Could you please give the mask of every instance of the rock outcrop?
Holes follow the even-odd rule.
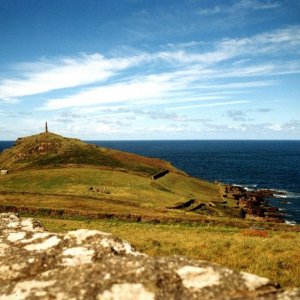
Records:
[[[164,299],[264,299],[300,299],[300,290],[282,291],[279,286],[266,279],[247,273],[238,272],[204,261],[194,261],[183,257],[153,258],[136,251],[130,244],[104,232],[83,229],[62,234],[51,233],[45,230],[39,221],[31,219],[22,219],[11,213],[0,214],[0,299],[4,300],[15,299],[123,299],[137,300]]]
[[[281,192],[272,190],[264,189],[250,191],[240,186],[225,186],[225,195],[230,194],[237,202],[238,207],[240,207],[240,216],[249,220],[264,221],[269,222],[284,223],[284,219],[283,216],[276,207],[270,206],[266,200],[266,198],[274,197],[275,194],[282,194]]]

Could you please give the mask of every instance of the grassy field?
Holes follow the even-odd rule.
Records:
[[[9,175],[0,176],[0,211],[10,211],[39,218],[49,230],[58,232],[82,228],[96,229],[109,232],[132,243],[138,250],[154,256],[183,255],[196,259],[202,259],[221,264],[237,270],[246,271],[270,278],[285,287],[300,286],[300,230],[298,226],[293,227],[276,223],[261,223],[241,219],[236,202],[229,195],[224,202],[222,186],[217,184],[190,177],[167,162],[110,149],[86,144],[78,140],[65,138],[51,133],[43,133],[17,141],[16,146],[0,154],[0,167],[9,169]],[[152,175],[166,169],[171,172],[156,180],[152,180]],[[265,230],[255,230],[252,226],[263,226]]]
[[[15,171],[5,176],[0,176],[0,211],[12,211],[40,216],[60,216],[64,218],[73,217],[87,217],[91,219],[108,218],[117,218],[125,220],[148,222],[183,222],[207,223],[218,225],[234,226],[240,228],[247,228],[251,226],[260,226],[280,230],[289,230],[290,227],[283,224],[263,223],[261,224],[255,221],[246,221],[240,218],[239,209],[235,207],[236,202],[228,197],[225,204],[222,197],[223,193],[218,185],[181,174],[172,172],[154,182],[150,177],[125,172],[105,170],[92,167],[73,168],[33,169]],[[181,209],[171,209],[178,205],[189,201],[194,198],[195,203],[189,207]],[[190,210],[200,203],[206,203],[207,205],[195,211]],[[215,203],[213,207],[209,205],[211,201]],[[100,190],[105,188],[104,193]]]
[[[300,286],[300,232],[288,232],[297,228],[279,224],[249,222],[236,217],[237,210],[233,209],[234,202],[229,199],[227,204],[195,212],[166,208],[193,198],[206,202],[214,200],[222,201],[220,190],[217,185],[175,173],[171,173],[155,182],[147,177],[118,171],[114,172],[89,168],[68,168],[44,170],[24,170],[0,177],[0,207],[13,206],[20,208],[21,214],[28,209],[36,209],[34,216],[40,219],[49,230],[59,232],[81,228],[95,229],[110,232],[121,238],[129,241],[140,251],[153,256],[183,255],[195,259],[208,260],[241,271],[245,271],[269,278],[285,287],[293,287]],[[106,194],[89,190],[92,186],[96,188],[106,187]],[[266,230],[252,230],[252,226],[264,226]],[[52,209],[56,212],[52,218],[44,217],[53,214]],[[64,212],[59,220],[57,213]],[[103,214],[100,220],[98,214]]]
[[[84,143],[80,140],[67,138],[51,133],[43,133],[17,140],[16,145],[0,154],[0,168],[8,167],[9,175],[0,177],[0,206],[14,206],[18,211],[23,207],[47,211],[51,214],[56,214],[55,210],[64,210],[63,214],[76,215],[85,215],[95,213],[121,215],[128,214],[136,216],[156,218],[182,218],[195,219],[199,216],[230,217],[239,218],[238,209],[234,208],[235,201],[229,199],[226,204],[223,203],[222,192],[217,184],[212,183],[187,176],[184,172],[177,169],[169,163],[162,160],[146,157]],[[154,181],[152,176],[166,169],[169,174]],[[192,200],[192,205],[179,209],[173,209],[177,206]]]
[[[155,206],[161,206],[160,198],[164,201],[164,205],[168,206],[178,202],[187,200],[191,198],[200,198],[204,201],[215,200],[220,200],[219,191],[217,185],[208,182],[195,179],[176,173],[171,173],[155,182],[151,180],[150,176],[147,177],[125,172],[118,171],[104,170],[88,167],[90,168],[65,168],[15,171],[8,176],[0,177],[0,191],[43,193],[83,196],[92,196],[101,199],[108,199],[129,200],[140,204],[143,202],[151,203]],[[90,190],[90,186],[96,189],[106,188],[103,193],[96,193],[95,190]]]
[[[265,277],[269,278],[285,287],[293,287],[300,286],[300,254],[299,250],[300,240],[300,233],[294,232],[270,231],[261,231],[250,229],[241,229],[233,227],[185,224],[156,224],[127,222],[116,220],[63,220],[48,218],[41,218],[42,222],[50,231],[61,232],[80,228],[97,229],[103,231],[110,232],[119,237],[128,241],[133,244],[136,249],[149,255],[156,256],[183,255],[195,259],[206,260],[226,266],[236,270],[250,272]]]
[[[79,214],[87,212],[118,213],[149,215],[163,214],[168,215],[182,216],[187,215],[198,215],[184,210],[166,209],[193,198],[199,202],[222,201],[219,187],[215,184],[189,177],[185,175],[171,172],[161,179],[154,181],[149,177],[125,172],[80,167],[82,168],[65,168],[43,169],[38,170],[32,169],[15,171],[6,176],[0,176],[0,204],[40,208],[77,210]],[[205,209],[197,213],[206,215],[227,216],[233,213],[232,210],[217,206],[213,208]]]

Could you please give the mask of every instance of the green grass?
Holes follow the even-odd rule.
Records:
[[[261,224],[239,218],[239,211],[234,200],[229,197],[223,204],[223,186],[190,177],[167,162],[83,143],[79,140],[66,138],[50,133],[43,133],[20,140],[16,146],[0,154],[0,167],[10,169],[9,175],[0,176],[0,210],[5,211],[14,211],[43,218],[43,222],[49,230],[58,232],[80,228],[97,229],[110,232],[132,243],[137,249],[150,255],[183,255],[196,259],[202,259],[218,263],[237,270],[246,271],[270,278],[286,287],[300,286],[300,256],[299,251],[300,237],[299,228],[280,224],[265,223]],[[196,212],[189,212],[190,208],[176,209],[170,208],[194,198],[194,205],[217,201]],[[155,181],[150,178],[152,174],[167,168],[171,173]],[[244,230],[254,225],[263,226],[269,231],[256,233]],[[61,219],[51,219],[44,216],[60,216]]]
[[[167,162],[137,155],[84,143],[76,139],[68,139],[52,133],[44,133],[24,138],[16,143],[14,147],[3,152],[0,156],[0,165],[10,167],[9,175],[0,177],[0,205],[46,209],[71,210],[79,215],[92,213],[129,214],[159,218],[163,217],[196,218],[200,215],[210,216],[231,217],[238,218],[238,212],[233,206],[234,201],[230,200],[226,205],[206,206],[196,213],[188,212],[189,209],[181,210],[169,209],[191,199],[195,199],[195,206],[200,203],[214,201],[222,201],[222,194],[218,185],[190,177]],[[171,173],[155,181],[151,179],[151,174],[167,168]]]
[[[215,201],[220,201],[220,192],[217,185],[213,183],[207,181],[201,180],[191,177],[184,178],[182,175],[174,173],[169,173],[169,174],[159,179],[158,178],[158,183],[163,187],[185,197],[189,196],[191,198],[195,198],[205,202],[210,201],[217,200]]]
[[[97,200],[115,201],[122,202],[146,208],[164,208],[175,205],[176,203],[189,200],[191,198],[198,198],[204,201],[220,199],[218,186],[217,185],[191,178],[181,174],[171,173],[167,175],[170,179],[164,180],[162,186],[159,179],[158,183],[152,181],[150,177],[141,176],[125,172],[117,171],[103,170],[95,168],[60,168],[56,169],[26,170],[20,171],[16,171],[8,175],[0,177],[0,191],[3,192],[19,193],[19,199],[25,199],[26,195],[20,193],[44,194],[75,196],[77,202],[70,200],[64,200],[60,199],[57,204],[60,209],[64,207],[64,202],[73,202],[73,209],[78,209],[81,201],[86,202],[85,198],[95,198],[88,205],[92,207],[97,207]],[[37,206],[45,205],[45,202],[38,200]],[[105,188],[105,192],[96,192],[96,188],[100,190]],[[51,202],[52,208],[57,207],[55,203]],[[66,208],[71,208],[66,203]],[[50,204],[47,199],[48,208]],[[32,205],[33,200],[29,201]],[[89,189],[93,186],[93,190]],[[78,199],[82,196],[82,200]]]
[[[53,133],[42,133],[37,135],[29,136],[17,141],[14,147],[6,150],[0,154],[0,168],[14,170],[20,169],[52,167],[56,165],[83,165],[107,167],[113,169],[122,169],[133,172],[137,172],[149,175],[154,174],[163,169],[167,169],[181,173],[185,173],[174,167],[169,163],[159,159],[145,157],[138,155],[89,144],[87,144],[77,139],[66,138]]]
[[[226,266],[236,270],[250,272],[265,277],[269,278],[285,287],[295,287],[300,286],[300,254],[299,250],[300,240],[300,233],[294,232],[268,231],[268,237],[245,236],[242,230],[232,227],[185,224],[156,224],[127,222],[116,220],[87,220],[83,221],[73,220],[60,220],[56,219],[42,218],[42,222],[49,230],[57,232],[63,232],[80,228],[97,229],[103,231],[110,232],[117,236],[130,242],[138,250],[152,256],[159,256],[182,255],[195,259],[206,260]]]
[[[42,218],[42,221],[49,230],[58,232],[82,228],[96,229],[109,232],[129,241],[140,251],[155,256],[183,255],[195,259],[202,259],[217,263],[237,270],[250,272],[269,278],[285,287],[294,287],[300,285],[300,257],[299,253],[300,233],[286,231],[295,228],[283,225],[267,224],[261,225],[267,228],[272,228],[279,231],[269,231],[266,237],[245,235],[243,228],[248,228],[255,223],[239,219],[234,216],[234,201],[228,200],[228,204],[214,207],[209,213],[205,211],[197,213],[165,208],[193,198],[203,202],[221,199],[222,192],[219,187],[215,184],[189,177],[185,175],[172,172],[155,182],[151,178],[126,172],[106,170],[82,167],[83,168],[64,168],[15,171],[6,176],[0,176],[0,205],[18,207],[24,213],[28,208],[38,209],[36,212],[28,210],[37,217],[52,215],[54,209],[57,215],[61,212],[68,212],[62,218],[79,218],[75,220]],[[90,191],[91,186],[98,188],[105,186],[109,194]],[[129,222],[120,220],[135,220],[129,216],[139,216],[141,222]],[[98,213],[111,219],[92,219]],[[200,221],[209,222],[210,225],[201,225]],[[162,223],[154,225],[153,220]]]

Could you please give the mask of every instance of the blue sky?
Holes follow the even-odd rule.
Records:
[[[139,139],[300,139],[300,0],[236,0],[232,1],[192,0],[167,1],[145,0],[25,0],[0,0],[0,140],[10,140],[42,131],[47,120],[51,131],[66,136],[98,140]]]

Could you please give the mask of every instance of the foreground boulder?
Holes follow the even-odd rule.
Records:
[[[267,279],[247,273],[238,272],[204,261],[195,261],[180,257],[158,258],[149,257],[133,249],[130,244],[104,232],[83,229],[62,234],[49,233],[44,229],[39,221],[31,219],[20,219],[13,213],[0,214],[0,299],[104,299],[126,300],[175,299],[284,299],[300,299],[300,289],[284,292],[278,286]]]

